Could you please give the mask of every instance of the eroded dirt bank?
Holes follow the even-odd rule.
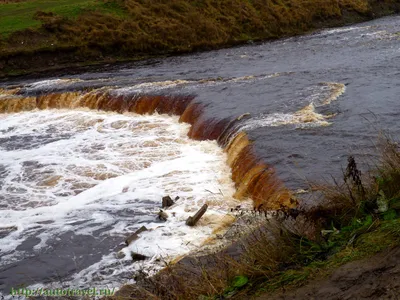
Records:
[[[335,300],[354,299],[399,299],[400,295],[400,246],[393,249],[385,251],[374,256],[360,261],[355,261],[344,265],[336,270],[332,275],[325,279],[312,281],[306,285],[297,289],[292,290],[282,291],[275,295],[267,294],[254,298],[260,300],[267,300],[318,299]]]

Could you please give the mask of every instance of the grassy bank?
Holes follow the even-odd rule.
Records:
[[[258,40],[271,39],[303,33],[316,28],[347,24],[365,20],[400,11],[400,3],[395,0],[230,0],[223,1],[171,0],[146,1],[136,0],[31,0],[21,1],[3,0],[0,4],[0,71],[2,75],[40,69],[59,67],[69,64],[134,59],[138,57],[212,49],[242,43],[249,40]]]
[[[138,276],[139,287],[125,286],[114,299],[143,299],[153,299],[201,299],[206,300],[231,298],[246,299],[255,294],[269,294],[264,298],[272,297],[283,289],[288,290],[302,286],[312,279],[325,277],[344,264],[372,256],[377,253],[400,245],[400,150],[397,144],[386,138],[381,144],[382,160],[377,168],[362,177],[354,158],[350,157],[342,179],[331,185],[314,185],[314,189],[320,193],[320,197],[313,208],[280,211],[277,217],[265,219],[258,228],[242,237],[239,242],[213,255],[186,259],[175,265],[167,267],[156,276],[148,278]]]

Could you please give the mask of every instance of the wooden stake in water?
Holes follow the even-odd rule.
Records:
[[[191,216],[187,219],[186,224],[186,225],[191,226],[195,226],[195,225],[205,213],[207,210],[208,209],[208,205],[206,204],[204,204],[200,209],[193,217]]]

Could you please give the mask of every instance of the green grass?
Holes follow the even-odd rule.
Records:
[[[273,292],[281,288],[298,287],[304,285],[307,281],[317,277],[319,278],[327,276],[339,267],[347,263],[369,257],[386,249],[400,245],[400,218],[393,219],[395,220],[380,221],[375,227],[370,229],[371,231],[360,234],[353,245],[346,245],[349,241],[348,237],[342,235],[339,239],[342,245],[334,254],[325,259],[319,260],[315,260],[308,264],[298,269],[290,269],[286,271],[276,273],[272,278],[268,279],[258,287],[258,293]]]
[[[5,36],[17,31],[30,28],[31,29],[39,28],[41,24],[40,20],[35,20],[34,16],[37,11],[52,12],[60,16],[73,19],[80,15],[83,11],[98,11],[118,16],[124,16],[125,12],[119,5],[114,2],[104,2],[100,0],[32,0],[25,2],[9,3],[5,4],[0,2],[0,35]]]

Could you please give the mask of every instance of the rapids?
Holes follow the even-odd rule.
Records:
[[[218,232],[222,220],[229,221],[226,215],[229,207],[241,204],[231,198],[234,189],[225,155],[215,142],[190,140],[187,136],[188,125],[179,124],[177,118],[159,115],[145,116],[133,114],[104,113],[87,110],[43,110],[5,115],[1,116],[0,130],[2,134],[0,151],[1,179],[1,209],[0,222],[3,233],[0,249],[2,256],[2,264],[10,266],[1,274],[6,276],[6,282],[14,287],[22,283],[29,283],[58,281],[60,276],[70,276],[63,280],[64,285],[82,286],[94,284],[117,284],[122,280],[129,280],[133,273],[130,250],[144,254],[152,259],[141,268],[154,265],[161,259],[168,261],[199,247],[213,233]],[[115,251],[104,255],[102,248],[117,249],[121,242],[143,224],[149,231],[129,247],[121,249],[127,259],[118,259]],[[163,195],[180,196],[174,206],[168,210],[169,220],[164,223],[156,219]],[[209,212],[196,228],[184,226],[185,220],[205,203],[210,205]],[[24,267],[37,269],[36,276],[25,272]],[[24,265],[14,263],[22,260],[26,261]]]
[[[375,143],[380,130],[386,130],[396,137],[400,132],[399,116],[400,74],[400,16],[393,16],[349,27],[325,30],[308,35],[222,50],[130,64],[117,64],[74,74],[59,74],[46,78],[20,78],[0,83],[0,268],[0,291],[7,295],[10,288],[19,285],[33,286],[116,287],[132,280],[134,271],[139,268],[156,269],[162,267],[164,261],[171,261],[199,248],[218,233],[224,231],[233,218],[229,214],[229,209],[239,204],[271,209],[292,205],[292,189],[307,189],[309,180],[318,180],[339,174],[350,153],[367,162],[377,155]],[[156,220],[162,195],[180,196],[166,223]],[[150,229],[129,247],[124,249],[125,258],[117,258],[116,254],[126,236],[143,225]],[[183,221],[204,203],[210,204],[210,210],[198,226],[187,229]],[[132,264],[128,254],[131,250],[151,257],[143,264]]]

